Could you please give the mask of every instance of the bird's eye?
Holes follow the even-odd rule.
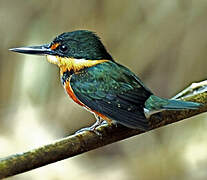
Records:
[[[59,48],[62,52],[68,51],[66,50],[68,49],[67,46],[63,45],[60,45]]]

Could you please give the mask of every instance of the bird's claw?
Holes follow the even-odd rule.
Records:
[[[97,127],[93,128],[95,127],[85,127],[87,128],[83,128],[75,132],[75,134],[77,134],[87,131],[94,133],[99,136],[102,136],[100,132],[97,132],[99,131],[95,128]]]
[[[96,121],[91,127],[83,128],[75,132],[75,134],[78,134],[82,132],[88,131],[94,133],[100,137],[102,137],[102,135],[99,131],[98,133],[97,127],[101,126],[99,125],[103,125],[107,124],[107,122],[102,120],[101,119],[99,116],[95,115],[96,119]]]

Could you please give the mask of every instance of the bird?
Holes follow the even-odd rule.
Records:
[[[33,55],[44,55],[49,62],[58,66],[60,71],[60,80],[66,92],[73,101],[95,115],[96,122],[90,127],[83,130],[95,131],[98,126],[105,120],[109,125],[114,124],[120,124],[131,129],[137,129],[143,131],[148,131],[150,127],[148,115],[154,114],[154,112],[160,112],[164,110],[174,110],[197,109],[202,105],[200,103],[185,101],[162,98],[153,94],[151,90],[147,88],[136,74],[126,67],[116,62],[106,49],[101,40],[96,33],[88,30],[74,30],[76,31],[62,33],[53,39],[51,43],[37,46],[30,46],[8,49],[15,52]]]

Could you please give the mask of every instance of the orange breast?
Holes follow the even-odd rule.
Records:
[[[72,100],[83,107],[84,107],[91,112],[94,113],[100,117],[104,120],[105,120],[110,124],[112,122],[111,119],[110,119],[104,115],[98,112],[91,109],[84,104],[80,101],[78,99],[75,95],[70,85],[69,81],[66,81],[64,85],[66,91]]]
[[[82,106],[86,107],[82,102],[78,100],[78,99],[75,95],[70,85],[69,81],[66,81],[64,85],[65,89],[68,94],[72,99],[73,101]]]

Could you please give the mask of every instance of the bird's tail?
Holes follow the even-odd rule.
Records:
[[[159,97],[154,95],[152,95],[146,100],[145,104],[145,108],[149,111],[151,112],[156,111],[154,112],[165,110],[178,110],[193,109],[197,109],[202,106],[202,104],[194,102],[184,101],[178,100],[174,100],[162,98]]]

